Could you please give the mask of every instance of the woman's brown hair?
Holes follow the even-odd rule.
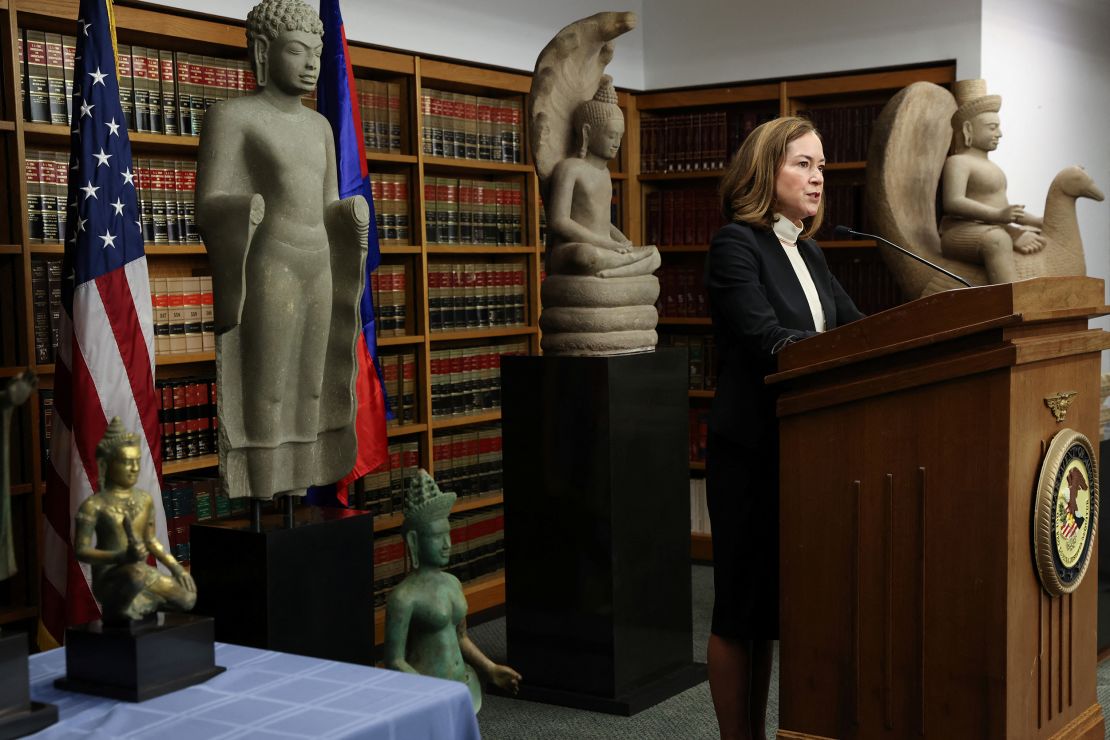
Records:
[[[776,174],[784,162],[787,144],[809,133],[820,135],[808,119],[792,116],[779,118],[763,123],[751,132],[742,144],[723,175],[719,187],[723,216],[730,222],[743,222],[768,230],[773,228],[775,185]],[[817,212],[800,236],[806,239],[818,230],[823,219],[824,203],[823,197]]]

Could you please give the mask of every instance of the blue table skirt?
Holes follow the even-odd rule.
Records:
[[[130,703],[55,689],[52,682],[65,673],[65,654],[61,648],[30,657],[31,692],[33,700],[55,704],[59,711],[59,723],[33,736],[37,738],[157,738],[161,740],[216,738],[284,739],[293,737],[332,738],[370,738],[386,740],[477,740],[480,736],[468,690],[464,684],[357,665],[217,643],[216,663],[228,670],[204,683],[140,703]]]

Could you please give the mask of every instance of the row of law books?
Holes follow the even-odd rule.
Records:
[[[523,191],[520,181],[506,182],[488,180],[429,177],[425,179],[426,238],[429,244],[518,246],[523,244],[523,226],[522,215]]]
[[[401,153],[402,132],[401,109],[401,83],[360,79],[355,82],[362,124],[365,149],[374,152]]]
[[[871,131],[885,104],[866,104],[860,105],[810,109],[799,114],[810,120],[821,134],[824,152],[827,162],[861,162],[867,159]]]
[[[777,104],[763,108],[738,108],[690,113],[657,114],[645,113],[641,115],[641,173],[651,173],[705,171],[721,170],[725,167],[748,134],[760,124],[777,117]]]
[[[502,355],[528,355],[528,343],[522,340],[510,343],[453,349],[432,350],[430,358],[432,418],[438,419],[478,414],[500,408],[500,364]]]
[[[150,281],[151,297],[153,312],[156,355],[193,354],[215,350],[214,316],[212,276],[173,276],[169,277],[152,277]]]
[[[500,99],[468,95],[426,88],[421,88],[421,100],[423,124],[421,134],[423,153],[430,156],[509,163],[522,163],[521,119],[522,115],[521,99],[517,98]]]
[[[68,125],[71,117],[73,102],[70,92],[73,82],[74,63],[76,54],[76,36],[20,28],[17,40],[21,90],[21,103],[26,121]]]
[[[690,479],[691,532],[695,534],[712,535],[706,495],[706,477],[699,477]]]
[[[706,448],[708,436],[708,428],[709,410],[704,407],[690,408],[688,415],[689,431],[689,456],[690,462],[704,463],[706,458]]]
[[[387,460],[378,468],[363,477],[361,487],[355,486],[349,494],[349,506],[370,512],[377,518],[402,512],[404,494],[413,479],[417,476],[420,465],[419,447],[417,442],[393,442],[387,446]]]
[[[402,336],[406,334],[407,309],[406,304],[407,269],[404,263],[380,264],[372,274],[370,286],[378,336]]]
[[[645,227],[646,243],[662,246],[677,245],[707,245],[719,228],[725,224],[721,211],[721,203],[715,188],[685,188],[652,191],[647,194],[645,206]]]
[[[142,227],[144,241],[147,246],[168,244],[181,245],[202,243],[195,219],[196,162],[180,160],[165,160],[135,157],[132,166],[139,209],[138,220]],[[67,226],[68,155],[65,151],[27,149],[25,161],[25,178],[27,189],[28,238],[31,243],[60,243],[65,239]]]
[[[665,318],[709,318],[708,300],[704,284],[704,268],[700,265],[681,264],[673,265],[668,264],[661,267],[655,273],[659,281],[660,291],[656,304],[659,316]]]
[[[191,524],[235,516],[245,515],[248,509],[248,497],[230,499],[222,489],[218,478],[208,475],[180,475],[165,478],[162,490],[162,498],[167,520],[167,529],[172,554],[183,565],[188,565],[191,560],[190,528]]]
[[[504,524],[503,507],[492,506],[478,510],[450,515],[451,556],[446,570],[464,583],[501,571],[504,567]],[[384,610],[389,594],[408,574],[410,567],[402,534],[393,533],[376,537],[374,543],[373,567],[374,571],[374,611]]]
[[[416,373],[416,352],[406,352],[394,353],[380,352],[379,357],[379,365],[381,369],[385,393],[394,418],[387,421],[387,426],[402,426],[416,423],[418,416],[415,391]]]
[[[438,332],[495,327],[524,326],[526,318],[525,301],[526,264],[519,262],[491,263],[429,263],[428,268],[428,304],[430,331]]]
[[[861,182],[830,182],[826,179],[823,196],[824,200],[824,215],[821,227],[815,237],[820,240],[830,240],[834,238],[834,230],[837,225],[845,225],[864,232],[870,231],[868,214],[865,205],[865,185]]]
[[[217,384],[214,377],[188,377],[176,379],[157,380],[155,384],[162,441],[163,461],[182,460],[217,453]]]
[[[454,492],[461,501],[501,494],[503,489],[502,436],[500,424],[470,427],[463,430],[437,433],[433,439],[433,454],[435,462],[435,478],[441,490]]]
[[[686,350],[688,359],[688,389],[693,390],[715,390],[717,378],[717,356],[715,337],[711,334],[683,334],[666,332],[659,335],[658,347],[672,347]]]
[[[409,245],[410,238],[409,178],[407,174],[394,174],[371,172],[370,177],[379,245],[384,246]]]
[[[883,261],[878,249],[862,249],[838,249],[826,251],[826,257],[830,270],[863,314],[873,314],[898,305],[904,301],[896,282]]]
[[[32,258],[31,263],[31,284],[35,361],[38,364],[46,364],[54,362],[56,348],[58,344],[62,312],[61,277],[62,263],[60,259]]]

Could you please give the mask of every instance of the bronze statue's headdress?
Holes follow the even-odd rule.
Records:
[[[96,448],[96,457],[98,468],[99,487],[103,489],[107,468],[117,451],[124,446],[140,446],[141,442],[139,436],[127,430],[118,416],[113,417]]]
[[[445,518],[449,515],[457,497],[455,493],[442,492],[434,480],[422,467],[411,481],[405,496],[403,505],[404,525],[405,530],[417,529],[436,520]]]

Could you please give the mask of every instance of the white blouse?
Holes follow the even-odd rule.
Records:
[[[773,229],[788,257],[804,292],[812,314],[814,325],[819,333],[826,329],[825,318],[814,281],[802,256],[797,245],[797,241],[802,229],[791,221],[779,214],[775,214]]]

